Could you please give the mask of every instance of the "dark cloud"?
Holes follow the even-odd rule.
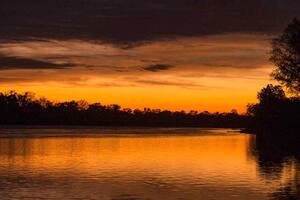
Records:
[[[0,83],[11,83],[22,82],[31,81],[31,79],[19,77],[0,77]]]
[[[159,80],[137,80],[134,82],[139,83],[150,85],[166,85],[177,86],[183,84],[181,83],[174,82]]]
[[[216,34],[232,32],[255,32],[272,33],[280,31],[294,17],[300,17],[300,0],[215,0],[125,0],[42,0],[8,0],[0,2],[0,40],[56,39],[81,39],[111,42],[117,44],[125,44],[125,47],[131,48],[133,43],[138,43],[149,40],[182,36],[198,36],[210,34]]]
[[[7,69],[61,69],[73,67],[76,65],[69,63],[58,64],[46,61],[32,59],[28,58],[24,58],[18,57],[9,56],[1,55],[0,53],[0,70]]]
[[[168,64],[152,64],[154,65],[149,65],[149,66],[142,68],[146,71],[148,71],[155,72],[167,70],[171,68],[173,68],[173,66]]]

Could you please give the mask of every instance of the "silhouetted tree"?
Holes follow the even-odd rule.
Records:
[[[270,74],[292,93],[296,96],[288,98],[281,86],[274,86],[270,84],[268,85],[259,92],[257,96],[259,103],[255,104],[249,104],[247,110],[247,114],[253,118],[249,124],[248,130],[258,133],[262,133],[268,135],[270,134],[280,136],[286,135],[286,133],[293,133],[294,137],[299,135],[295,134],[300,128],[299,122],[300,114],[300,100],[299,96],[300,90],[300,20],[294,19],[288,26],[280,37],[273,39],[272,44],[272,50],[270,60],[277,68]]]
[[[276,67],[272,74],[273,77],[290,90],[293,94],[299,95],[300,89],[300,22],[298,19],[294,19],[288,26],[280,37],[273,39],[272,44],[272,49],[271,54],[270,61],[274,63]]]
[[[298,121],[300,116],[300,99],[296,97],[292,98],[287,98],[281,86],[274,86],[270,84],[265,87],[258,93],[257,97],[259,101],[257,104],[249,104],[247,110],[247,114],[252,117],[252,123],[250,123],[250,130],[257,132],[263,133],[263,134],[282,135],[286,132],[290,132],[290,130],[295,130],[299,129],[299,125]]]
[[[281,86],[278,85],[274,86],[271,84],[269,84],[259,92],[258,93],[257,97],[260,103],[263,104],[273,104],[274,102],[283,101],[286,97],[285,93]]]

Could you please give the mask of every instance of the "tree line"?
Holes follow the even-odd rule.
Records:
[[[180,111],[174,111],[145,108],[142,110],[136,109],[134,110],[126,108],[122,109],[119,105],[114,104],[110,105],[103,105],[100,103],[94,103],[90,104],[85,101],[71,101],[54,103],[44,98],[36,99],[33,93],[27,92],[22,94],[14,91],[8,91],[10,92],[0,93],[0,124],[39,125],[86,125],[109,126],[148,126],[193,127],[244,127],[248,117],[240,115],[234,110],[228,113],[215,113],[191,111],[190,112]]]

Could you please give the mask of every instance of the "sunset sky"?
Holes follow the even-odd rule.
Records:
[[[262,87],[271,81],[269,75],[273,68],[272,64],[268,61],[271,39],[280,33],[287,24],[295,17],[300,17],[300,0],[220,0],[216,1],[206,0],[65,0],[25,0],[12,0],[0,3],[0,91],[16,90],[20,92],[27,91],[35,92],[38,97],[43,96],[55,101],[84,99],[90,102],[100,102],[104,104],[119,103],[122,107],[139,108],[149,107],[174,110],[229,111],[234,108],[241,112],[245,111],[247,103],[256,101],[256,93]]]

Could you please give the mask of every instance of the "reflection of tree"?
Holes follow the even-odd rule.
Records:
[[[295,168],[295,173],[290,181],[282,187],[277,190],[272,196],[274,200],[299,200],[300,198],[300,166],[298,162],[296,162],[294,166]]]
[[[283,171],[285,167],[291,168],[290,174],[291,176],[286,183],[275,191],[272,195],[272,199],[277,200],[300,200],[300,139],[290,138],[280,139],[262,138],[261,136],[257,136],[256,139],[251,142],[252,151],[256,158],[258,162],[258,168],[260,176],[265,179],[269,180],[280,179],[283,175]]]

